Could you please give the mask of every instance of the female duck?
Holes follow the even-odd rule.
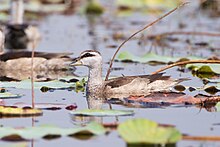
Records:
[[[29,51],[24,51],[8,52],[4,52],[4,41],[5,39],[4,34],[2,29],[0,27],[0,70],[8,70],[8,71],[12,70],[16,71],[17,70],[23,70],[29,71],[31,68],[31,54],[33,54]],[[34,69],[35,71],[44,70],[64,70],[68,69],[66,62],[70,62],[73,60],[68,56],[72,54],[70,53],[53,53],[39,52],[35,52],[34,63]]]
[[[87,92],[90,93],[101,93],[109,95],[112,94],[128,94],[132,95],[137,94],[142,94],[147,95],[153,92],[170,91],[170,88],[175,85],[182,81],[186,80],[185,79],[181,79],[177,80],[172,79],[168,76],[163,76],[163,73],[155,74],[151,75],[129,76],[124,76],[116,78],[115,78],[105,81],[102,78],[102,58],[101,54],[97,51],[93,50],[87,50],[83,52],[82,52],[79,57],[75,58],[74,62],[73,62],[69,65],[74,66],[87,66],[89,69],[89,73],[87,87]]]

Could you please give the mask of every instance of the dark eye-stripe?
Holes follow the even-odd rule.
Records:
[[[96,55],[93,54],[87,53],[83,55],[82,54],[81,58],[92,57]]]

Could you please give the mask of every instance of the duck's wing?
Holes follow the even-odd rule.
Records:
[[[157,80],[165,80],[171,78],[168,76],[163,76],[163,73],[160,73],[156,74],[148,75],[132,76],[125,76],[111,79],[107,81],[106,82],[106,86],[111,86],[109,87],[114,88],[122,86],[130,83],[136,78],[143,78],[148,80],[149,82],[150,83]]]
[[[1,55],[0,56],[0,61],[5,61],[18,58],[23,58],[27,57],[27,58],[31,57],[32,52],[28,51],[20,51],[18,52],[7,52]],[[35,57],[41,57],[46,59],[59,58],[69,58],[69,55],[73,54],[71,53],[55,53],[39,52],[35,52],[34,58]]]

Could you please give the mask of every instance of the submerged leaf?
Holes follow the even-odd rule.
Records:
[[[216,86],[209,86],[211,87],[207,87],[203,90],[206,92],[213,95],[220,91],[219,88],[218,90]]]
[[[85,110],[80,110],[69,112],[73,115],[78,116],[97,116],[101,117],[112,116],[125,116],[134,115],[134,111],[128,110],[106,110],[96,109],[98,110],[92,109],[83,109]]]
[[[174,89],[181,92],[187,89],[186,88],[186,87],[182,85],[178,85],[174,86]]]
[[[85,134],[85,133],[89,135],[101,135],[105,133],[106,133],[106,129],[101,125],[97,123],[93,122],[84,127],[74,128],[61,128],[54,126],[50,125],[46,125],[33,127],[22,128],[20,129],[8,127],[1,127],[0,130],[0,138],[11,136],[14,137],[11,135],[17,135],[24,139],[30,140],[31,139],[38,139],[44,137],[48,135],[53,135],[66,136],[76,134]]]
[[[129,120],[125,122],[120,124],[118,127],[118,131],[120,135],[127,143],[132,144],[160,144],[175,143],[180,140],[181,140],[181,134],[177,129],[170,127],[165,127],[157,126],[159,125],[155,122],[145,119],[132,119],[134,120]]]
[[[74,103],[70,105],[71,104],[56,103],[35,103],[35,108],[39,109],[48,110],[58,110],[63,109],[72,110],[77,108],[77,105]],[[12,107],[27,108],[29,107],[30,109],[32,106],[31,104],[23,103],[19,102],[21,103],[15,103]]]

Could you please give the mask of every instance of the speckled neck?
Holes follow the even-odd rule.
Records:
[[[98,65],[97,63],[94,67],[90,67],[89,69],[89,73],[87,87],[87,92],[91,93],[95,93],[100,92],[103,86],[102,71],[102,65],[100,62]]]
[[[23,24],[24,7],[24,3],[23,0],[11,0],[10,7],[10,11],[11,15],[10,24]]]

